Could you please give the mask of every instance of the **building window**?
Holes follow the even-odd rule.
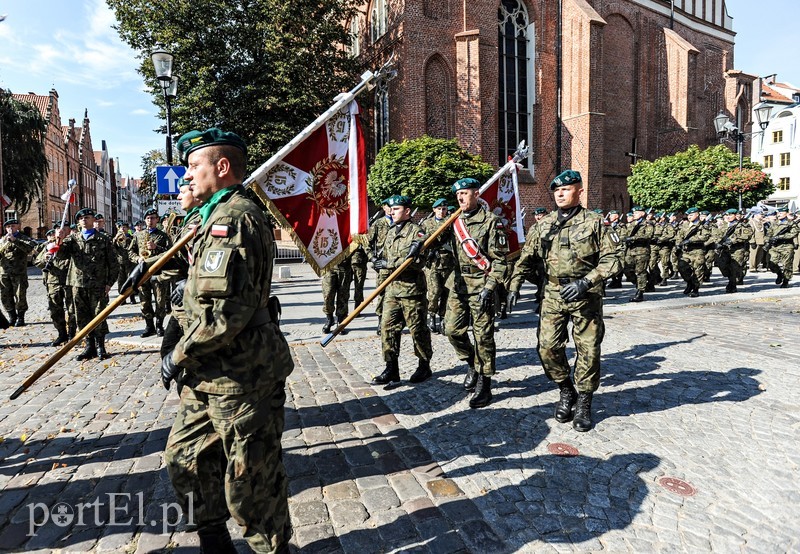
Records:
[[[781,177],[778,184],[777,189],[781,191],[788,191],[790,187],[790,178],[788,177]]]
[[[772,133],[773,143],[779,143],[783,142],[783,131],[781,130],[777,130],[779,131],[775,131]]]
[[[528,146],[532,144],[533,131],[532,108],[535,101],[534,40],[535,36],[533,24],[529,23],[527,11],[523,3],[518,0],[502,0],[498,12],[499,27],[498,31],[499,59],[498,129],[499,165],[504,165],[519,143],[524,140]],[[531,170],[532,155],[523,164]]]
[[[373,43],[386,33],[387,25],[387,11],[386,0],[374,0],[371,12],[370,13],[370,36]]]
[[[362,17],[359,13],[358,15],[354,16],[349,25],[350,41],[350,45],[349,49],[351,56],[356,57],[360,56],[360,33]]]
[[[765,155],[763,164],[764,168],[772,168],[773,166],[773,155]]]
[[[781,153],[780,156],[780,166],[786,166],[790,165],[790,153]]]
[[[385,89],[380,89],[376,91],[375,102],[374,124],[375,134],[375,152],[377,153],[389,140],[389,106],[388,91]]]

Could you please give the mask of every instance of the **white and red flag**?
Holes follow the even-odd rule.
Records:
[[[11,198],[5,194],[1,194],[3,195],[0,195],[0,205],[3,209],[11,205]]]
[[[356,246],[352,241],[353,235],[365,233],[367,228],[366,164],[364,139],[358,116],[360,109],[354,100],[335,113],[278,160],[270,160],[267,171],[258,170],[250,179],[254,182],[253,187],[265,203],[281,228],[290,230],[292,237],[317,275],[349,254]]]
[[[59,197],[68,204],[76,204],[76,195],[74,192],[75,185],[69,185],[69,186],[66,192]]]
[[[515,258],[525,241],[518,186],[518,167],[510,159],[508,171],[482,191],[479,200],[487,210],[496,214],[504,223],[508,237],[509,245],[509,257]]]

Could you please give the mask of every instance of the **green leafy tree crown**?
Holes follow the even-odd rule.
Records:
[[[632,167],[632,174],[628,179],[628,189],[634,203],[665,210],[684,210],[693,206],[708,210],[720,210],[738,205],[738,193],[742,192],[742,206],[751,206],[764,199],[775,190],[768,175],[762,172],[760,165],[745,157],[742,173],[738,169],[738,155],[721,143],[703,150],[696,145],[690,146],[688,150],[660,158],[654,161],[640,161]]]
[[[378,153],[374,164],[371,168],[368,179],[368,195],[376,203],[392,195],[400,194],[410,196],[418,208],[429,209],[438,198],[443,197],[455,203],[451,189],[452,183],[461,178],[472,177],[483,183],[494,173],[494,169],[477,155],[472,155],[460,146],[455,139],[440,139],[424,136],[419,138],[387,143]]]

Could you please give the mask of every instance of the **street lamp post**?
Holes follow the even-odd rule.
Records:
[[[751,137],[757,134],[763,134],[769,123],[772,106],[765,102],[761,102],[754,107],[758,124],[761,130],[750,133],[741,133],[738,128],[722,110],[719,113],[714,119],[714,126],[720,141],[727,140],[736,142],[738,157],[738,167],[741,172],[743,165],[743,144],[746,137]],[[738,191],[738,209],[742,210],[742,190]]]
[[[163,49],[158,49],[151,54],[151,58],[155,69],[156,76],[162,88],[165,102],[167,126],[166,147],[167,164],[171,166],[173,162],[172,151],[171,112],[171,100],[177,96],[177,85],[178,77],[173,75],[172,72],[174,57],[171,53]]]

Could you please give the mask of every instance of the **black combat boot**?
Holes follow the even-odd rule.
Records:
[[[164,335],[163,318],[157,318],[156,321],[155,325],[156,331],[156,335],[159,337],[163,337]]]
[[[726,286],[725,292],[728,293],[736,293],[737,291],[736,281],[730,281]]]
[[[569,422],[573,417],[573,409],[578,398],[578,394],[570,378],[568,378],[559,383],[560,397],[555,409],[554,416],[557,422],[562,423]]]
[[[630,300],[630,302],[642,302],[644,299],[644,291],[638,288],[635,294]]]
[[[10,323],[3,313],[0,310],[0,329],[6,330],[5,329],[9,328],[10,324]]]
[[[331,313],[330,315],[326,315],[326,322],[323,326],[322,329],[323,333],[330,333],[332,328],[334,324],[334,317]]]
[[[648,278],[645,290],[645,292],[655,292],[655,287],[656,277],[653,273],[649,273],[651,274],[648,274]]]
[[[780,288],[789,288],[789,278],[783,277],[782,280],[782,284],[781,282]]]
[[[149,319],[145,319],[146,326],[144,331],[141,335],[142,338],[146,338],[152,336],[156,334],[156,330],[154,324],[153,319],[147,318]]]
[[[433,333],[437,332],[436,329],[436,314],[432,313],[428,313],[428,326],[429,330]]]
[[[593,392],[580,392],[578,395],[573,422],[573,428],[579,432],[585,432],[591,430],[593,423],[591,417],[591,407]]]
[[[381,334],[382,317],[383,316],[379,315],[376,317],[378,318],[376,334],[380,336]]]
[[[386,362],[385,370],[379,375],[373,378],[372,384],[379,385],[384,385],[393,382],[400,382],[398,359],[394,359]]]
[[[699,296],[699,284],[693,284],[692,283],[690,292],[688,293],[688,297],[695,298]]]
[[[782,274],[778,274],[778,275],[775,282],[776,285],[782,285],[783,277],[783,275]],[[12,312],[12,318],[14,314]]]
[[[16,327],[21,327],[25,326],[25,322],[24,317],[25,311],[21,311],[17,313],[17,317],[15,322],[14,325]]]
[[[693,288],[693,285],[691,281],[687,282],[686,286],[683,292],[684,295],[688,295],[692,292]]]
[[[668,281],[666,277],[665,277],[659,282],[659,286],[666,286],[668,285]]]
[[[9,311],[9,325],[13,327],[14,326],[16,326],[17,314],[16,310],[11,310],[13,311]],[[776,284],[780,284],[777,281]]]
[[[470,409],[472,409],[484,407],[489,405],[492,399],[491,386],[491,377],[486,375],[480,375],[473,395],[469,402]]]
[[[346,319],[346,315],[342,317],[337,317],[337,325],[341,327],[342,322]],[[349,331],[345,328],[341,330],[339,334],[342,335],[346,335]]]
[[[470,392],[474,391],[477,384],[478,378],[478,374],[475,369],[474,354],[468,360],[464,360],[468,363],[468,370],[464,380],[463,385],[465,390]]]
[[[68,339],[71,340],[73,339],[76,333],[77,329],[75,324],[69,324],[68,327]]]
[[[95,338],[98,357],[101,361],[113,357],[106,351],[105,342],[105,336],[101,335]]]
[[[233,543],[225,523],[212,524],[197,530],[201,551],[204,554],[236,554],[237,551]]]
[[[76,361],[82,361],[92,359],[97,357],[97,351],[95,342],[92,337],[88,337],[84,340],[86,345],[84,351],[76,357]]]
[[[51,346],[56,347],[60,346],[65,343],[69,340],[66,328],[62,327],[57,329],[58,333],[57,337],[51,344]]]
[[[412,383],[419,383],[423,382],[432,376],[432,372],[430,368],[430,362],[427,360],[420,359],[416,370],[408,380]]]
[[[614,289],[621,288],[622,286],[622,276],[615,276],[611,278],[611,282],[610,283],[606,288],[610,289]]]

